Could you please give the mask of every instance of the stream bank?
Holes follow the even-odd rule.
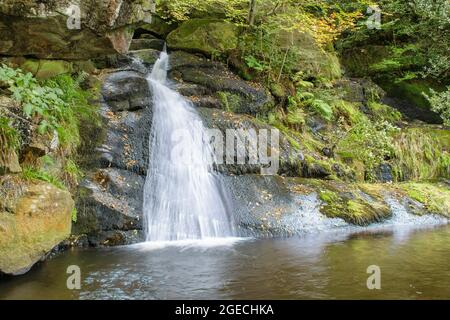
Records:
[[[0,169],[2,194],[6,194],[0,202],[0,251],[5,249],[0,271],[9,274],[23,273],[60,243],[59,249],[77,246],[112,246],[132,244],[143,241],[142,193],[149,157],[148,141],[153,114],[152,97],[146,78],[166,42],[170,53],[169,77],[172,87],[194,104],[206,127],[217,129],[280,129],[280,170],[276,176],[260,176],[260,165],[225,165],[217,168],[234,199],[233,213],[242,236],[279,237],[301,234],[310,227],[320,229],[333,223],[365,226],[388,220],[397,212],[406,211],[417,216],[428,214],[449,215],[449,131],[434,114],[433,120],[401,114],[402,108],[388,100],[399,91],[354,71],[345,49],[340,56],[331,43],[324,47],[310,31],[293,32],[290,52],[295,54],[296,62],[287,66],[290,72],[269,78],[254,56],[243,56],[243,47],[251,50],[248,34],[220,15],[214,18],[203,12],[204,17],[188,17],[186,22],[155,16],[151,23],[144,22],[150,9],[140,2],[114,1],[113,11],[96,8],[93,2],[85,2],[82,19],[84,28],[81,33],[64,29],[65,18],[59,5],[45,7],[43,14],[36,0],[31,7],[19,5],[20,1],[7,1],[0,8],[1,61],[13,69],[32,73],[37,85],[61,89],[57,95],[74,111],[74,117],[60,119],[53,129],[41,114],[24,115],[26,101],[14,98],[10,89],[20,84],[25,75],[7,76],[15,85],[0,81],[0,104],[2,112]],[[24,219],[18,203],[28,200],[27,192],[21,193],[28,184],[35,186],[32,197],[45,198],[47,188],[59,209],[49,221],[35,232],[60,231],[53,239],[31,239],[26,226],[47,218],[39,207]],[[284,54],[286,34],[279,32],[272,37]],[[29,30],[35,30],[36,37],[25,36]],[[16,135],[21,137],[20,143],[12,143]],[[86,92],[93,93],[87,98],[79,98]],[[69,133],[56,130],[69,127]],[[27,263],[14,263],[24,257]],[[77,103],[87,108],[74,109]],[[42,134],[37,130],[44,122]],[[410,103],[399,95],[403,103]]]

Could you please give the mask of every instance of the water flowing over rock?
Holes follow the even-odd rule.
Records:
[[[151,153],[144,191],[144,212],[147,241],[158,241],[213,238],[233,236],[233,228],[225,192],[221,187],[219,178],[215,176],[208,158],[211,153],[209,146],[203,139],[204,128],[200,118],[191,104],[180,95],[168,87],[166,82],[169,56],[163,51],[160,58],[156,63],[149,78],[153,93],[154,114],[149,148]]]
[[[108,54],[127,53],[132,36],[132,25],[136,25],[150,18],[152,9],[150,1],[133,1],[127,0],[115,1],[79,1],[80,20],[80,28],[68,29],[68,18],[74,12],[71,8],[72,1],[53,1],[49,2],[5,0],[0,3],[0,54],[11,56],[31,56],[42,59],[89,59]]]

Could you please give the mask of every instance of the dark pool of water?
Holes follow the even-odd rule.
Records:
[[[283,239],[246,240],[233,243],[195,243],[172,246],[158,245],[97,249],[71,250],[41,264],[24,276],[0,279],[0,299],[306,299],[348,299],[374,298],[413,299],[437,298],[450,299],[450,225],[425,229],[401,228],[330,233]],[[69,290],[65,284],[68,276],[66,272],[68,265],[78,265],[81,270],[81,290]],[[381,270],[381,290],[369,290],[366,285],[367,269],[371,265],[378,265]]]

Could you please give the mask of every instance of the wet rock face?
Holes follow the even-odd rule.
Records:
[[[152,96],[146,79],[144,75],[134,71],[119,71],[109,74],[105,79],[102,90],[103,101],[101,111],[105,126],[101,143],[96,147],[94,159],[91,163],[91,170],[87,177],[80,185],[77,196],[78,219],[74,226],[74,235],[86,234],[90,245],[121,245],[143,241],[142,218],[143,188],[148,165],[149,153],[149,139],[152,117]]]
[[[131,71],[122,71],[120,72],[112,73],[107,79],[102,88],[102,94],[106,102],[113,112],[124,111],[133,111],[143,109],[149,105],[149,100],[151,99],[149,86],[147,80],[139,73]]]
[[[40,260],[58,244],[69,236],[71,229],[71,216],[74,204],[69,192],[61,190],[45,182],[40,181],[27,184],[23,181],[20,185],[24,187],[15,194],[8,197],[1,196],[7,198],[13,198],[6,208],[0,204],[0,273],[17,275],[27,272],[34,264]],[[2,184],[1,188],[6,187]]]
[[[111,168],[106,169],[101,169],[97,171],[80,185],[77,197],[77,207],[83,209],[78,211],[77,221],[74,225],[74,234],[87,234],[89,242],[93,245],[118,245],[131,243],[140,241],[142,234],[142,193],[145,177],[133,173],[126,170]]]
[[[189,94],[192,101],[197,104],[206,107],[210,106],[214,107],[221,106],[222,109],[236,113],[243,113],[253,115],[267,112],[274,104],[273,97],[261,87],[249,82],[243,80],[229,70],[224,64],[217,62],[213,62],[202,57],[180,51],[177,51],[170,54],[170,65],[169,76],[176,81],[183,83],[185,93]]]
[[[273,160],[279,163],[277,174],[286,174],[301,171],[302,167],[303,154],[292,147],[284,135],[280,131],[278,145],[276,142],[276,137],[272,135],[271,129],[275,129],[266,124],[257,121],[253,118],[245,115],[235,114],[218,109],[212,108],[197,108],[198,111],[203,120],[204,124],[207,129],[219,130],[223,138],[224,145],[223,152],[224,156],[220,164],[215,167],[220,173],[240,175],[247,174],[261,174],[263,168],[268,168],[271,164],[266,164],[259,162],[256,164],[249,164],[249,145],[244,142],[249,140],[247,134],[252,129],[258,136],[262,129],[267,131],[267,148],[271,153],[267,152],[267,156],[274,154]],[[238,140],[245,144],[245,149],[246,155],[244,164],[238,164],[236,160],[232,163],[226,163],[226,155],[238,155]],[[226,143],[227,130],[233,129],[237,136],[235,141],[232,145]],[[261,143],[259,148],[265,148]],[[274,156],[278,153],[278,157]]]
[[[0,54],[16,56],[31,56],[44,59],[88,59],[107,54],[127,53],[132,36],[129,26],[142,22],[150,17],[152,9],[147,2],[126,0],[90,1],[80,1],[80,12],[81,24],[79,29],[73,28],[68,28],[68,19],[67,12],[74,12],[69,10],[71,2],[67,0],[46,2],[40,1],[28,1],[7,0],[0,2]]]

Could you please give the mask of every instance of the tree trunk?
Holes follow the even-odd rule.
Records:
[[[256,8],[256,0],[250,0],[249,12],[248,19],[248,24],[251,26],[255,25],[254,24]]]

